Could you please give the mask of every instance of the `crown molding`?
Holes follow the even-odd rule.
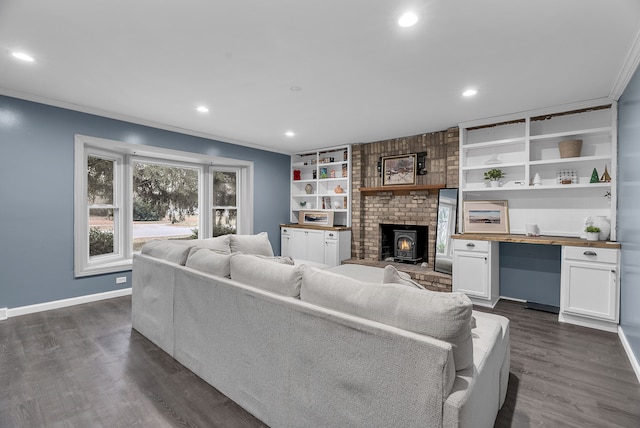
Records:
[[[623,65],[614,83],[609,96],[613,100],[618,101],[639,65],[640,61],[640,33],[639,31],[634,40]]]

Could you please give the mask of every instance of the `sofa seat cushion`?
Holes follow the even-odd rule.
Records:
[[[307,267],[303,272],[300,294],[301,300],[314,304],[428,336],[451,343],[453,351],[456,370],[462,370],[473,366],[473,346],[471,334],[471,326],[472,304],[468,297],[462,293],[444,293],[422,290],[404,285],[363,282],[329,271]]]
[[[179,243],[175,243],[171,241],[161,240],[154,240],[146,243],[141,249],[141,253],[147,255],[179,264],[183,266],[185,265],[188,255],[192,247]]]
[[[231,255],[206,248],[192,247],[186,261],[186,267],[192,268],[201,271],[214,275],[224,277],[230,277],[230,263]]]
[[[236,253],[253,254],[271,257],[274,256],[273,250],[267,234],[265,231],[254,235],[228,235],[230,240],[230,248],[232,253]]]
[[[305,266],[301,265],[293,265],[280,263],[269,259],[247,254],[233,254],[230,263],[231,279],[254,287],[292,297],[296,298],[300,296],[300,292],[302,273]]]

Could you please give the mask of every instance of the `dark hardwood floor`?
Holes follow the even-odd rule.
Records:
[[[130,327],[130,296],[83,305],[13,318],[0,322],[0,427],[260,427],[264,425],[216,390],[198,378]],[[502,301],[493,311],[511,318],[511,372],[506,402],[496,421],[497,427],[640,427],[640,387],[616,334],[558,323],[556,315],[524,309],[522,304]]]

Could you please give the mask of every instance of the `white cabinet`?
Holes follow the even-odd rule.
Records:
[[[619,250],[615,249],[563,246],[562,251],[563,261],[562,265],[560,321],[616,332],[619,318]]]
[[[499,271],[498,267],[499,255],[499,249],[498,242],[457,239],[453,241],[453,291],[464,292],[475,305],[494,307],[499,298]]]
[[[324,263],[331,266],[336,266],[340,265],[342,261],[351,258],[351,230],[332,231],[328,230],[324,232]]]
[[[460,190],[461,200],[508,200],[511,233],[525,233],[525,223],[537,223],[543,235],[568,236],[581,236],[585,218],[592,216],[607,216],[612,222],[611,240],[615,240],[616,174],[617,161],[616,102],[606,99],[594,102],[575,104],[571,110],[552,108],[545,109],[460,124]],[[564,140],[582,140],[581,156],[561,158],[559,144]],[[505,175],[499,187],[491,187],[483,174],[494,167],[502,170]],[[613,181],[590,183],[594,168],[601,178],[606,168]],[[563,174],[575,176],[572,184],[562,184],[560,178]],[[539,177],[539,184],[534,185],[534,179]]]
[[[350,199],[351,181],[351,146],[340,146],[311,152],[294,154],[291,158],[291,185],[290,222],[298,223],[300,210],[315,210],[328,211],[334,213],[334,225],[351,226],[351,203]]]
[[[281,255],[287,256],[300,260],[306,260],[333,266],[337,266],[344,260],[351,258],[351,230],[326,230],[296,227],[286,226],[281,227]]]
[[[295,228],[291,230],[291,252],[290,256],[294,258],[311,261],[319,263],[324,263],[324,231],[320,230],[299,229]]]
[[[287,227],[281,227],[281,256],[287,256],[291,257],[291,229]]]

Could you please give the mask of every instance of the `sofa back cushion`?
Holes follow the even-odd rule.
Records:
[[[245,254],[233,254],[230,262],[231,279],[258,288],[291,297],[299,297],[302,277],[303,266],[286,264],[253,255]]]
[[[214,275],[229,278],[230,276],[230,263],[231,255],[206,248],[192,247],[186,261],[186,266],[188,267]]]
[[[179,264],[184,266],[191,248],[192,247],[186,245],[169,241],[159,240],[154,240],[146,243],[142,248],[140,253]]]
[[[464,293],[441,293],[393,283],[384,284],[363,282],[324,270],[308,267],[303,272],[300,294],[301,300],[331,309],[382,323],[413,332],[426,335],[451,343],[453,351],[456,370],[462,370],[473,366],[473,348],[471,330],[472,303]]]
[[[272,247],[266,232],[262,232],[255,235],[229,235],[230,239],[230,248],[232,253],[236,253],[253,254],[272,257],[274,255]]]

